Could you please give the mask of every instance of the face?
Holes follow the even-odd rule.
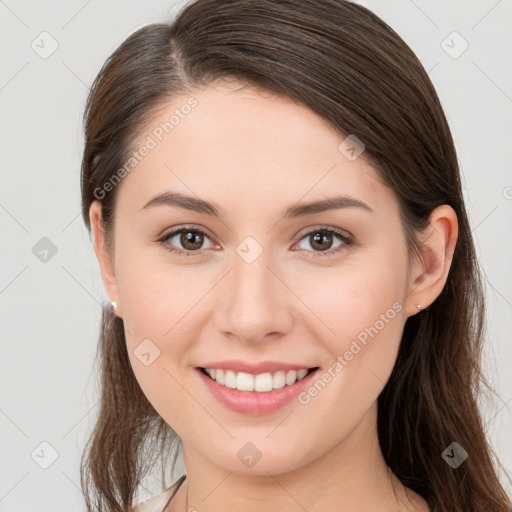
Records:
[[[118,315],[124,319],[129,357],[137,380],[152,405],[181,438],[185,450],[227,471],[252,474],[279,473],[299,468],[329,453],[376,410],[376,401],[394,366],[405,321],[410,312],[407,250],[396,197],[365,160],[363,152],[358,158],[338,148],[345,137],[307,108],[283,98],[225,81],[174,99],[154,116],[134,148],[151,147],[118,186],[114,241],[115,288],[110,288],[119,304]],[[361,204],[340,203],[329,209],[300,207],[344,195]],[[165,193],[191,197],[179,206],[169,199],[151,200]],[[293,384],[293,370],[318,368]],[[226,384],[216,383],[199,368],[216,367],[215,376]],[[244,457],[259,454],[262,458],[252,466]],[[238,387],[257,385],[258,391],[232,389]],[[171,129],[161,129],[174,113]],[[201,207],[192,201],[211,203]]]

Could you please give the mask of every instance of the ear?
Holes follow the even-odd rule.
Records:
[[[116,277],[112,258],[107,249],[105,242],[105,234],[102,219],[102,204],[96,199],[91,205],[89,212],[89,217],[93,236],[94,250],[99,264],[104,287],[111,301],[116,301],[118,306],[114,313],[121,318],[121,306]]]
[[[458,236],[458,223],[455,211],[448,205],[442,205],[433,210],[429,218],[429,224],[420,239],[422,243],[421,260],[415,263],[411,272],[406,303],[406,312],[407,318],[418,312],[417,304],[421,305],[423,310],[430,305],[440,294],[445,286],[452,261]]]

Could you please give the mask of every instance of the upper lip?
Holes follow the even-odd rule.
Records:
[[[270,372],[275,372],[281,370],[287,371],[314,368],[314,366],[305,366],[305,365],[269,360],[256,363],[239,360],[228,360],[224,361],[217,361],[206,363],[199,368],[209,368],[231,370],[238,372],[243,372],[253,374],[258,374]]]

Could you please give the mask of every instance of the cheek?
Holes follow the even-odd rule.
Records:
[[[201,282],[197,278],[197,272],[192,265],[186,266],[173,265],[167,261],[165,249],[158,247],[133,249],[125,252],[129,257],[120,256],[116,270],[120,295],[122,303],[122,313],[126,328],[139,336],[161,339],[172,334],[172,330],[195,304],[202,290]]]
[[[338,394],[342,402],[349,401],[348,407],[356,407],[352,399],[362,406],[368,405],[376,399],[390,375],[395,363],[403,331],[405,309],[403,292],[406,278],[406,264],[404,255],[397,249],[386,249],[381,247],[379,251],[369,252],[359,259],[353,258],[337,268],[326,268],[307,279],[303,276],[300,281],[301,285],[297,293],[312,313],[306,313],[313,330],[312,336],[317,339],[331,356],[331,361],[326,362],[327,367],[338,361],[335,383],[332,387],[334,394]]]
[[[201,331],[211,312],[206,310],[209,300],[201,300],[213,286],[217,277],[198,279],[198,268],[194,265],[182,265],[172,264],[167,261],[164,249],[131,251],[129,259],[120,257],[117,263],[117,270],[128,354],[135,376],[145,395],[158,412],[164,410],[172,417],[189,404],[186,394],[178,383],[187,377],[187,369],[191,363],[190,353],[196,343],[201,337]]]
[[[179,416],[179,412],[190,406],[189,398],[178,383],[183,381],[183,369],[192,340],[198,339],[197,323],[193,314],[186,314],[197,301],[197,295],[185,283],[177,282],[176,278],[171,278],[162,271],[156,271],[146,268],[144,272],[145,281],[132,289],[125,288],[126,304],[123,313],[126,341],[130,362],[136,378],[146,398],[161,415],[164,410],[166,417],[175,418]]]
[[[401,255],[397,252],[381,250],[358,257],[351,258],[335,267],[322,268],[309,272],[298,272],[292,279],[296,286],[294,290],[307,306],[313,316],[317,317],[324,326],[324,333],[331,332],[333,340],[346,340],[354,338],[366,328],[378,323],[379,330],[385,330],[379,321],[383,315],[386,326],[390,323],[386,320],[394,319],[403,307],[403,292],[405,285],[405,264]],[[322,338],[329,340],[329,336],[324,335]]]
[[[179,333],[186,329],[194,328],[188,320],[187,312],[197,300],[197,284],[183,273],[159,263],[155,264],[155,253],[151,251],[138,251],[128,248],[125,243],[124,251],[119,250],[119,256],[116,260],[116,269],[128,355],[135,375],[146,396],[154,406],[160,390],[172,386],[174,369],[179,365],[186,347],[180,341]]]

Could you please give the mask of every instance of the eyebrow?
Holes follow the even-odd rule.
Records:
[[[175,192],[164,192],[154,197],[140,209],[143,210],[159,206],[177,207],[205,214],[213,217],[222,218],[222,209],[216,203],[210,202],[194,197]],[[368,211],[374,214],[374,210],[367,204],[357,199],[347,195],[338,195],[330,198],[305,203],[301,203],[290,206],[284,211],[283,216],[286,218],[295,218],[331,210],[352,207],[357,207]]]

